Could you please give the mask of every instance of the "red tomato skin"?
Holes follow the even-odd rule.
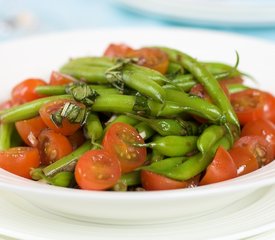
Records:
[[[109,153],[104,150],[91,150],[87,152],[82,156],[81,156],[76,165],[75,172],[75,178],[77,183],[81,189],[90,190],[105,190],[110,188],[115,185],[121,176],[121,172],[120,165],[119,161],[113,156]]]
[[[57,126],[52,120],[50,115],[54,113],[64,106],[66,102],[72,102],[78,105],[79,106],[84,107],[84,105],[80,103],[74,101],[66,100],[58,100],[56,101],[50,102],[44,105],[40,108],[39,113],[41,117],[44,122],[48,127],[56,132],[61,134],[67,136],[74,134],[81,126],[81,125],[77,123],[70,123],[67,119],[63,119],[61,126]]]
[[[55,131],[48,129],[46,129],[42,131],[38,137],[38,148],[40,153],[41,159],[41,163],[46,166],[56,161],[69,154],[73,151],[73,148],[70,142],[66,137],[59,133],[53,132]]]
[[[110,44],[105,51],[103,55],[107,57],[112,57],[110,58],[119,57],[124,57],[128,54],[127,53],[133,50],[131,47],[125,44]]]
[[[144,141],[135,128],[130,125],[123,123],[118,122],[111,125],[107,131],[104,137],[102,144],[105,150],[109,152],[114,156],[120,161],[122,173],[126,173],[132,171],[143,164],[146,160],[146,147],[136,147],[126,142],[127,141],[144,144]],[[124,136],[126,139],[124,142]]]
[[[255,89],[248,89],[243,91],[231,94],[230,99],[231,99],[231,103],[236,113],[238,118],[241,125],[243,125],[250,121],[261,119],[268,119],[275,123],[275,98],[270,93]]]
[[[275,124],[274,124],[270,121],[266,119],[260,119],[252,121],[251,121],[245,124],[241,132],[241,137],[246,136],[254,135],[256,136],[260,136],[264,137],[266,141],[267,141],[272,145],[273,151],[273,160],[275,157]]]
[[[0,168],[2,168],[16,175],[26,178],[31,179],[30,173],[31,169],[36,168],[40,165],[40,158],[39,153],[37,148],[25,147],[15,147],[4,151],[0,151]]]
[[[38,145],[38,139],[37,139],[42,130],[46,128],[46,126],[40,116],[36,117],[31,119],[25,120],[20,121],[15,124],[17,131],[22,139],[28,146],[35,147]]]
[[[219,147],[211,164],[207,167],[206,172],[204,176],[200,182],[200,185],[205,185],[219,182],[231,179],[237,177],[237,168],[234,162],[234,161],[230,155],[223,147]]]
[[[35,100],[36,99],[44,97],[44,95],[38,94],[35,92],[35,88],[38,86],[43,86],[48,84],[43,80],[42,79],[30,78],[32,79],[27,79],[18,84],[12,89],[12,94],[11,92],[12,98],[12,100],[13,104],[18,105]]]
[[[146,190],[150,191],[165,190],[170,190],[177,189],[186,188],[188,187],[188,183],[185,181],[179,181],[171,179],[166,177],[149,171],[143,170],[141,172],[141,177],[142,187]]]
[[[12,101],[11,100],[7,100],[1,103],[0,104],[0,110],[3,110],[11,108],[13,105]]]
[[[61,72],[52,71],[50,78],[50,80],[49,84],[52,85],[66,85],[71,83],[74,82],[74,79],[71,77],[67,75],[60,73]]]

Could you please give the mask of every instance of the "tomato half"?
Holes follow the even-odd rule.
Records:
[[[264,165],[268,164],[272,159],[273,155],[273,151],[271,145],[263,137],[259,136],[245,136],[236,141],[233,146],[229,151],[229,153],[233,159],[237,167],[237,172],[238,176],[246,174],[256,170]]]
[[[27,79],[16,85],[12,90],[12,94],[11,92],[12,98],[12,102],[15,104],[22,104],[39,98],[44,97],[44,95],[38,94],[35,92],[35,88],[38,86],[43,86],[48,84],[43,80],[41,79]]]
[[[200,185],[204,185],[223,181],[237,177],[237,168],[234,162],[234,161],[230,155],[223,147],[219,147],[211,164],[207,167],[206,172],[204,176],[200,182]]]
[[[198,185],[198,182],[199,178],[197,177],[191,179],[186,181],[180,181],[174,180],[164,176],[148,171],[144,170],[143,170],[141,172],[141,179],[142,187],[146,190],[152,190],[150,191],[157,190],[168,190],[186,188],[190,187],[194,187]]]
[[[48,165],[54,162],[71,153],[73,150],[72,146],[70,142],[66,137],[59,133],[53,132],[55,131],[48,129],[44,129],[41,133],[38,138],[39,144],[38,142],[38,146],[41,158],[41,163],[44,165]]]
[[[140,48],[140,49],[129,51],[126,55],[126,57],[131,58],[138,58],[138,63],[136,64],[143,66],[153,69],[163,74],[167,72],[169,62],[167,54],[159,49],[155,48]]]
[[[146,158],[146,147],[137,147],[132,145],[135,143],[144,143],[144,141],[135,128],[127,124],[118,122],[111,125],[107,131],[104,137],[103,142],[103,146],[105,150],[109,152],[109,153],[120,161],[122,173],[129,172],[140,166],[145,162]]]
[[[29,146],[36,147],[38,143],[38,139],[37,139],[42,130],[46,128],[46,126],[40,116],[36,117],[31,119],[19,121],[15,124],[17,131],[19,134],[22,140]]]
[[[0,104],[0,110],[3,110],[11,108],[13,105],[12,101],[11,100],[7,100],[1,103]]]
[[[231,94],[231,102],[234,109],[236,113],[241,125],[243,125],[250,121],[264,118],[275,122],[275,98],[269,93],[262,91],[254,89],[248,89],[243,91]]]
[[[0,168],[2,168],[10,172],[19,176],[31,179],[30,172],[32,168],[37,168],[40,164],[40,158],[39,153],[37,148],[27,147],[15,147],[4,151],[0,151]]]
[[[125,57],[127,53],[133,50],[131,47],[125,44],[110,44],[105,51],[103,55],[109,57]]]
[[[275,123],[274,125],[271,121],[264,119],[258,119],[258,120],[247,122],[242,129],[241,134],[242,137],[245,136],[253,135],[260,136],[264,137],[266,141],[268,141],[271,145],[273,149],[273,159],[275,156]]]
[[[74,82],[74,79],[70,76],[60,73],[61,72],[52,71],[50,78],[50,80],[49,84],[52,85],[66,85],[71,83]]]
[[[120,164],[117,158],[113,157],[110,153],[104,150],[90,150],[83,155],[78,161],[75,168],[75,178],[77,183],[81,189],[92,190],[104,190],[110,188],[116,184],[119,179],[121,175]]]
[[[68,140],[69,140],[74,150],[76,149],[84,143],[86,139],[84,135],[82,130],[80,129],[78,130],[73,134],[69,136],[68,135]]]
[[[60,125],[56,125],[52,119],[52,114],[53,114],[59,111],[63,108],[66,103],[69,102],[73,103],[78,106],[82,108],[86,107],[82,104],[74,101],[66,100],[58,100],[56,101],[50,102],[42,106],[39,111],[41,117],[45,124],[51,129],[58,133],[60,133],[66,136],[71,135],[77,131],[81,126],[79,123],[70,123],[68,119],[67,118],[63,118],[62,122]]]

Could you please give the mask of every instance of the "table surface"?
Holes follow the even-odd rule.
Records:
[[[255,27],[245,28],[225,26],[213,26],[203,27],[198,25],[194,26],[191,22],[177,22],[166,19],[160,17],[156,18],[131,11],[119,4],[114,0],[52,0],[43,1],[31,0],[0,0],[0,41],[8,40],[31,35],[52,32],[68,30],[110,27],[129,27],[142,26],[146,27],[161,26],[193,27],[197,28],[212,29],[237,33],[253,36],[273,41],[275,41],[275,25],[271,27]]]

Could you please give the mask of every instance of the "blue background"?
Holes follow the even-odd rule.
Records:
[[[204,27],[197,25],[193,25],[189,22],[174,22],[160,17],[156,18],[133,12],[120,5],[115,0],[44,0],[0,0],[0,41],[3,41],[26,36],[43,33],[68,30],[97,28],[108,27],[126,27],[143,26],[147,27],[154,26],[177,26],[203,28],[207,28],[244,34],[275,41],[275,26],[271,27],[246,28],[230,27],[218,27],[212,26]],[[35,22],[34,26],[14,26],[14,19],[23,14],[31,15]]]

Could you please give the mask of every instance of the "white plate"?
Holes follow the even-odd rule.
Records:
[[[30,76],[48,78],[51,70],[56,69],[71,57],[87,55],[100,55],[110,42],[124,42],[136,47],[152,45],[163,45],[173,47],[187,52],[201,60],[220,61],[235,64],[235,49],[240,53],[240,69],[251,74],[261,83],[261,87],[267,90],[274,90],[275,83],[273,79],[275,75],[275,69],[273,65],[275,57],[275,45],[270,43],[235,35],[216,32],[180,29],[118,29],[107,30],[81,31],[48,35],[0,44],[0,63],[1,67],[0,80],[5,83],[1,85],[1,98],[5,98],[16,83]],[[225,182],[192,189],[152,192],[134,192],[128,193],[87,191],[55,187],[20,178],[0,170],[0,188],[7,191],[14,192],[38,206],[61,215],[88,221],[117,224],[122,223],[132,224],[174,221],[179,218],[186,219],[223,208],[262,188],[275,183],[275,161],[267,166],[251,174]]]
[[[148,240],[154,239],[163,240],[171,239],[176,240],[188,239],[189,240],[213,239],[226,240],[231,240],[241,239],[265,232],[275,227],[275,187],[271,188],[264,188],[251,195],[239,202],[231,205],[221,210],[208,215],[203,215],[198,218],[191,218],[172,223],[152,225],[137,225],[133,226],[117,225],[96,224],[78,221],[54,215],[38,208],[21,198],[12,194],[1,192],[0,205],[0,234],[18,239],[35,240],[44,240],[48,239],[55,240],[63,239],[72,240],[78,239],[79,240],[93,239],[102,240],[116,239],[123,240],[133,240],[137,239]]]
[[[271,0],[223,0],[168,0],[141,0],[137,1],[133,0],[116,0],[120,3],[137,12],[141,12],[153,16],[161,16],[171,20],[173,20],[202,25],[215,25],[219,26],[230,25],[241,27],[274,26],[275,24],[275,3]]]

